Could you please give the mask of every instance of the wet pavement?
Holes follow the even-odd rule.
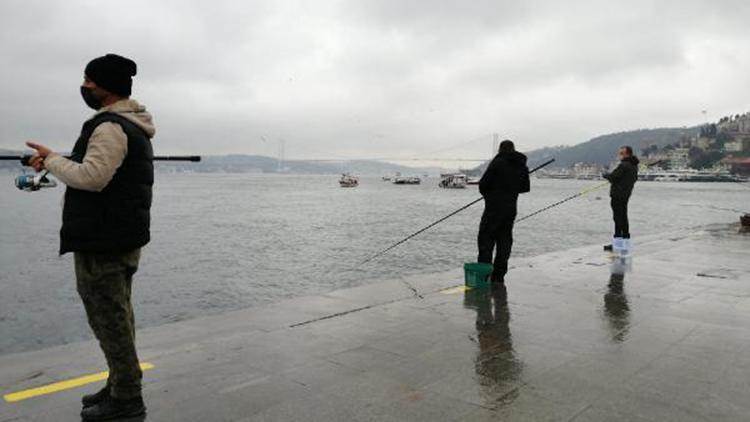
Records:
[[[750,420],[750,235],[738,234],[736,226],[722,226],[641,239],[631,261],[616,260],[596,246],[515,260],[505,288],[464,291],[460,271],[397,280],[283,302],[276,305],[139,330],[139,347],[142,360],[156,366],[145,373],[145,395],[149,421],[491,421],[683,421]],[[101,371],[105,364],[93,341],[0,357],[0,390],[4,394]],[[12,403],[0,402],[0,421],[77,421],[80,395],[100,389],[100,383]]]

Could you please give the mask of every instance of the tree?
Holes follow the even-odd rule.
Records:
[[[689,155],[689,165],[691,168],[700,169],[711,167],[724,158],[724,154],[722,152],[714,150],[704,151],[698,148],[696,152],[691,156],[692,148],[691,149],[688,155]]]
[[[733,136],[726,131],[724,130],[723,130],[718,133],[716,137],[717,143],[717,147],[722,148],[723,148],[725,143],[734,140]]]
[[[641,149],[641,155],[646,156],[647,156],[658,151],[659,147],[655,144],[652,144],[648,146]]]

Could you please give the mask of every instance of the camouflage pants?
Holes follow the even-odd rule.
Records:
[[[135,335],[134,316],[131,300],[131,288],[133,275],[137,270],[140,257],[140,248],[126,253],[110,254],[75,253],[75,267],[78,292],[83,302],[89,323],[104,353],[109,369],[109,376],[107,384],[113,397],[124,399],[140,396],[142,375],[135,347]]]

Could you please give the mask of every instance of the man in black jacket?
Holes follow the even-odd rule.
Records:
[[[485,201],[485,209],[480,224],[478,238],[478,262],[487,263],[492,263],[493,249],[497,248],[493,266],[492,282],[503,284],[513,241],[512,232],[517,210],[518,194],[530,191],[529,171],[526,165],[526,156],[516,151],[513,142],[505,139],[500,145],[499,152],[488,166],[479,183],[479,189]]]
[[[619,150],[620,163],[616,169],[610,173],[603,174],[603,177],[611,183],[610,193],[613,216],[615,227],[614,238],[630,239],[630,235],[627,208],[629,199],[637,179],[639,159],[633,155],[631,146],[622,146]],[[606,245],[604,250],[612,250],[612,245]]]

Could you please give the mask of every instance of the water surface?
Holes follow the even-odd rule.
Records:
[[[482,206],[481,202],[366,266],[356,267],[358,262],[395,241],[478,197],[476,187],[463,190],[440,190],[435,177],[418,186],[396,186],[376,178],[363,178],[358,189],[339,189],[336,176],[193,174],[157,174],[153,211],[152,242],[144,250],[133,289],[138,326],[149,326],[274,302],[292,297],[315,294],[416,273],[429,273],[459,268],[466,261],[475,260],[475,237]],[[16,191],[11,173],[0,174],[0,353],[23,351],[89,338],[90,334],[75,287],[71,255],[57,256],[61,188],[32,193]],[[638,236],[707,224],[737,221],[739,211],[750,207],[750,189],[734,184],[650,183],[638,183],[631,204],[631,230],[636,243]],[[606,188],[577,199],[516,225],[514,256],[530,256],[556,250],[607,241],[612,228]],[[532,179],[532,192],[519,201],[519,217],[600,182]]]

